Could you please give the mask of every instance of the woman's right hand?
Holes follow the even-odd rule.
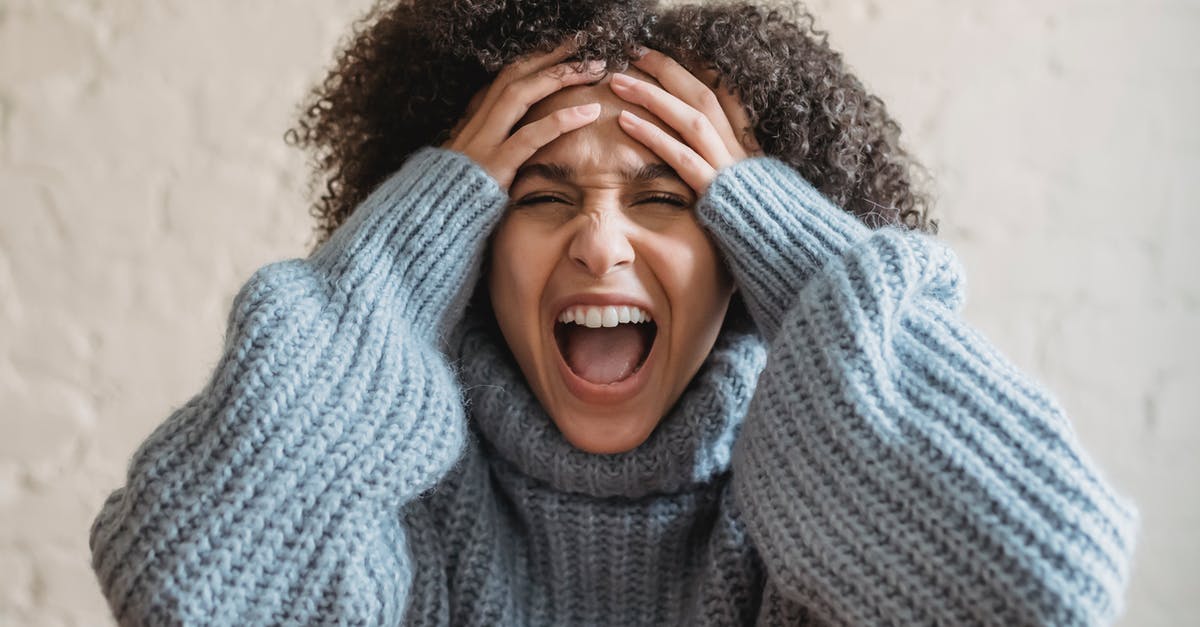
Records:
[[[541,119],[523,126],[514,133],[512,129],[525,115],[533,104],[567,86],[591,83],[604,77],[605,62],[595,61],[582,68],[576,63],[561,62],[577,49],[572,41],[546,53],[532,55],[506,66],[489,86],[474,99],[450,138],[442,147],[463,153],[480,165],[507,191],[518,168],[542,147],[564,134],[593,122],[599,117],[601,106],[595,103],[563,108]]]

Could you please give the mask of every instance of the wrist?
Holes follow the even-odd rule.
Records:
[[[770,337],[802,286],[828,261],[841,255],[856,242],[866,237],[871,231],[854,216],[831,202],[785,162],[766,157],[750,157],[721,170],[697,204],[697,218],[711,232],[761,329]]]
[[[398,301],[405,315],[422,328],[438,329],[447,310],[460,301],[464,282],[473,280],[489,233],[500,219],[508,198],[493,178],[465,154],[436,147],[426,147],[415,152],[400,168],[374,190],[309,260],[338,291]]]

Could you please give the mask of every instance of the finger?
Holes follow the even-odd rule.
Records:
[[[642,56],[633,62],[635,66],[654,77],[667,91],[673,94],[710,118],[718,132],[726,142],[735,139],[736,135],[723,115],[724,111],[713,90],[674,59],[658,51],[642,47]]]
[[[500,183],[506,188],[511,182],[511,178],[519,166],[530,158],[540,149],[564,134],[585,126],[598,118],[602,108],[598,102],[582,105],[560,109],[538,120],[525,125],[500,145],[498,152],[503,163],[504,179]]]
[[[578,44],[573,38],[565,41],[550,52],[530,54],[511,63],[502,70],[500,74],[505,75],[513,79],[528,75],[547,68],[563,61],[578,50]]]
[[[611,81],[612,90],[621,98],[644,107],[659,117],[669,126],[675,129],[684,139],[691,146],[712,165],[718,168],[731,164],[734,160],[726,140],[720,136],[709,117],[660,87],[624,74],[613,74]]]
[[[472,116],[460,134],[468,139],[474,137],[484,122],[486,115],[493,107],[505,87],[514,81],[534,73],[547,69],[562,61],[578,50],[578,43],[573,39],[569,39],[549,52],[532,54],[521,58],[505,66],[488,87],[485,95],[477,110],[484,114]]]
[[[693,72],[696,77],[713,91],[726,117],[733,136],[729,137],[722,133],[723,138],[728,142],[733,141],[744,150],[746,155],[762,153],[753,132],[753,127],[743,101],[735,95],[723,82],[723,77],[715,67],[709,66]]]
[[[548,96],[566,87],[594,82],[605,74],[605,61],[594,61],[580,69],[576,63],[565,63],[556,65],[507,85],[502,91],[491,111],[487,113],[480,134],[486,133],[486,138],[498,144],[508,136],[511,130],[528,112],[531,107]]]
[[[492,106],[504,87],[517,80],[544,70],[560,63],[578,50],[578,44],[573,38],[564,42],[554,49],[545,53],[536,53],[521,58],[505,66],[498,74],[493,82],[493,89],[490,89],[489,97],[485,99],[482,110],[486,111]]]
[[[648,148],[660,157],[679,174],[682,179],[699,194],[703,193],[716,174],[716,169],[692,148],[674,138],[657,126],[627,111],[622,111],[618,118],[619,123],[625,132]]]

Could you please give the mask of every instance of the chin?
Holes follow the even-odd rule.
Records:
[[[574,447],[590,454],[616,454],[628,452],[638,447],[648,439],[661,418],[657,417],[637,418],[632,417],[616,420],[611,417],[595,416],[561,416],[551,414],[552,419],[566,440]]]

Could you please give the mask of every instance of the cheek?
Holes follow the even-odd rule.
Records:
[[[519,220],[506,219],[497,229],[493,237],[488,282],[494,311],[506,335],[510,335],[518,326],[534,327],[539,323],[538,310],[541,297],[554,264],[553,256],[545,242]]]
[[[715,248],[697,224],[690,228],[677,230],[668,237],[663,237],[657,244],[655,272],[672,302],[672,307],[684,309],[675,311],[676,316],[682,314],[693,320],[717,315],[716,308],[722,312],[732,286],[732,281]]]

